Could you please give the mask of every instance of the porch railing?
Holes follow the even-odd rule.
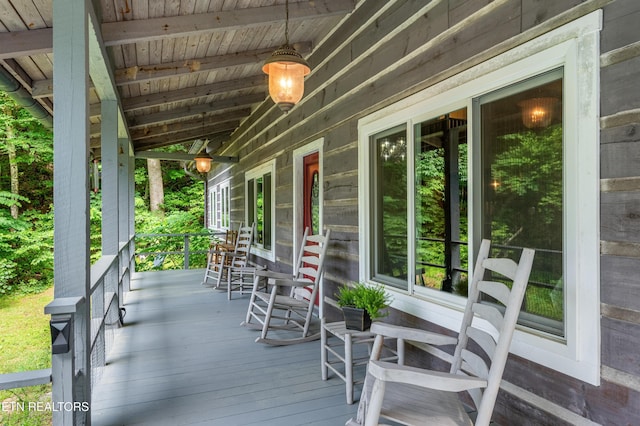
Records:
[[[65,407],[73,407],[72,410],[54,410],[54,424],[64,425],[85,424],[89,411],[88,405],[77,401],[85,401],[89,398],[81,383],[86,375],[85,368],[88,356],[92,388],[101,378],[113,340],[113,331],[123,323],[124,317],[123,294],[130,289],[131,275],[136,269],[135,260],[146,256],[163,257],[171,255],[183,258],[182,266],[186,269],[194,266],[194,255],[201,255],[204,260],[212,234],[207,233],[189,233],[185,234],[140,234],[121,244],[117,255],[104,255],[91,267],[90,278],[89,307],[85,306],[87,300],[83,297],[58,297],[45,308],[45,314],[51,315],[52,345],[52,368],[14,373],[0,374],[0,391],[53,383],[53,395],[64,395],[63,400],[54,402]],[[87,347],[76,342],[84,342],[87,328],[90,336],[90,343]],[[140,241],[143,251],[135,253],[136,241]],[[169,239],[178,239],[182,244],[170,243]],[[89,311],[90,315],[88,321],[82,313]]]
[[[206,266],[206,254],[208,251],[209,243],[213,236],[212,233],[202,232],[200,233],[168,233],[146,234],[136,234],[136,247],[140,250],[136,252],[136,270],[169,269],[189,269],[194,267],[198,267],[202,268]]]
[[[128,289],[133,268],[134,238],[121,244],[117,255],[104,255],[91,267],[90,276],[89,307],[85,297],[56,297],[45,309],[45,313],[51,315],[52,347],[52,374],[54,403],[64,409],[53,410],[54,425],[69,425],[86,424],[90,411],[89,403],[91,390],[86,388],[87,382],[92,386],[98,381],[106,363],[106,357],[112,343],[113,330],[122,324],[123,312],[123,292]],[[88,346],[81,343],[86,341],[87,330],[90,337]],[[90,318],[86,318],[86,312],[90,312]],[[86,377],[88,367],[90,376]]]

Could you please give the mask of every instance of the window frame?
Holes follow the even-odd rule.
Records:
[[[478,190],[475,139],[474,130],[479,123],[474,114],[474,100],[486,94],[560,67],[564,67],[564,149],[563,170],[565,186],[563,203],[566,209],[564,213],[565,293],[565,317],[566,337],[562,338],[520,326],[516,330],[511,349],[514,354],[594,385],[600,384],[599,205],[599,41],[603,11],[598,10],[510,50],[359,120],[358,126],[359,160],[359,223],[362,234],[360,240],[360,280],[370,282],[372,247],[366,242],[371,241],[371,190],[369,175],[371,156],[370,137],[382,131],[403,124],[407,126],[407,157],[414,158],[414,124],[444,113],[466,107],[468,112],[469,222],[469,268],[471,272],[476,255],[474,247],[481,231],[474,223],[479,213],[480,194]],[[465,299],[459,296],[415,287],[410,275],[407,291],[387,286],[387,291],[392,294],[394,308],[455,331],[459,330]],[[407,179],[408,235],[408,265],[415,265],[415,199],[415,179]],[[415,176],[414,161],[408,161],[408,176]]]
[[[230,179],[228,179],[219,183],[211,185],[209,188],[209,217],[208,228],[217,231],[225,231],[231,228],[230,215],[230,202],[231,198],[230,191]],[[225,225],[222,221],[226,213],[228,223]],[[227,200],[222,200],[223,196]]]
[[[271,177],[270,194],[271,194],[270,213],[271,218],[270,223],[270,246],[270,250],[261,245],[256,243],[257,239],[255,236],[254,239],[252,253],[259,257],[275,262],[275,233],[276,229],[275,214],[276,165],[276,160],[272,159],[246,172],[244,181],[245,191],[245,224],[250,225],[254,222],[254,218],[249,218],[250,202],[254,205],[251,211],[256,211],[256,200],[249,200],[249,184],[251,180],[255,181],[260,178],[270,173]],[[256,195],[255,189],[251,194]],[[255,228],[253,232],[258,232]]]

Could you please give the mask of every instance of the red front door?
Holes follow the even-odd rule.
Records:
[[[304,205],[303,212],[303,233],[305,228],[309,228],[309,235],[314,235],[320,233],[320,210],[319,199],[320,189],[319,162],[319,155],[317,152],[304,157],[303,161],[304,171],[304,178],[303,201]],[[317,293],[315,304],[319,304],[320,293]]]
[[[308,226],[310,235],[319,234],[319,216],[320,212],[319,199],[320,188],[319,169],[319,155],[317,152],[304,157],[303,161],[304,169],[304,179],[303,200],[304,204],[303,213],[303,226],[302,233]]]

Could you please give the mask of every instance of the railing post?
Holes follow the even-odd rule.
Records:
[[[184,237],[184,269],[187,270],[189,269],[190,258],[189,253],[189,249],[190,239],[189,234],[185,234]]]
[[[73,426],[79,424],[90,424],[90,405],[88,401],[89,390],[84,388],[82,376],[90,373],[82,369],[85,354],[81,353],[84,349],[83,345],[74,345],[77,339],[81,342],[85,341],[87,323],[81,312],[85,302],[84,297],[68,297],[64,298],[57,298],[45,307],[45,314],[51,315],[50,323],[52,343],[52,386],[53,424],[57,426]],[[81,360],[78,364],[80,368],[76,371],[76,359]]]

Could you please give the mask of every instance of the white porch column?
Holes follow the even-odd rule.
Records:
[[[117,255],[119,248],[119,221],[119,203],[120,199],[119,194],[120,186],[119,181],[120,177],[119,156],[118,125],[118,105],[117,100],[101,100],[101,137],[102,171],[101,177],[102,185],[102,255]]]
[[[90,286],[90,243],[89,232],[90,220],[89,197],[89,79],[87,0],[55,0],[53,6],[54,97],[54,294],[57,302],[74,301],[57,310],[52,306],[48,311],[52,316],[52,322],[59,315],[70,313],[66,318],[72,321],[71,352],[52,356],[53,400],[54,404],[79,402],[90,408],[91,392],[89,309],[88,299]],[[62,410],[53,412],[54,425],[80,424],[91,425],[90,411]],[[69,364],[69,358],[75,359],[75,368],[64,370]],[[70,370],[74,377],[67,377]]]

